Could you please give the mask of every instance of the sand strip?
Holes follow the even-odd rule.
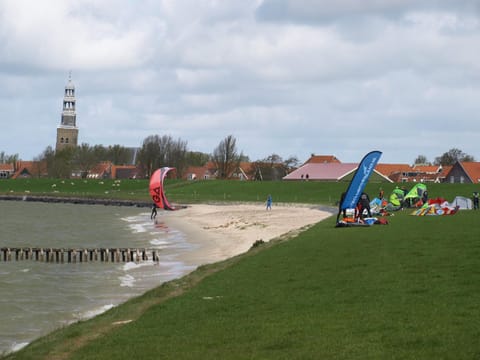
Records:
[[[264,204],[250,204],[218,205],[196,204],[183,209],[166,214],[162,218],[168,226],[178,229],[186,234],[189,242],[199,246],[196,250],[182,256],[182,261],[190,265],[201,265],[220,261],[248,251],[254,242],[258,240],[267,241],[293,231],[318,222],[332,215],[330,211],[322,210],[317,206],[287,205],[277,205],[267,211]]]

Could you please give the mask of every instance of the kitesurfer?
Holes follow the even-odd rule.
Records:
[[[157,205],[154,203],[153,203],[151,211],[151,220],[155,220],[157,215]]]

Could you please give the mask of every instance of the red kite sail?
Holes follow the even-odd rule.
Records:
[[[166,197],[164,193],[163,184],[164,180],[166,176],[169,171],[176,168],[165,167],[156,170],[151,177],[149,186],[149,190],[153,200],[157,207],[166,210],[175,210],[174,206],[171,206]]]

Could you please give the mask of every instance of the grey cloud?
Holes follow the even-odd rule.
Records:
[[[365,0],[361,1],[353,0],[321,1],[315,0],[264,0],[257,10],[256,15],[259,20],[272,21],[306,23],[329,23],[337,21],[340,19],[349,19],[353,21],[357,18],[366,17],[383,17],[393,19],[399,19],[408,12],[417,11],[453,11],[459,13],[468,13],[477,16],[480,14],[480,2],[473,0],[426,0],[422,1],[410,0]]]

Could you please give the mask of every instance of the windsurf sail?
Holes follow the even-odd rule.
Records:
[[[378,162],[382,152],[378,151],[372,151],[365,155],[361,161],[349,185],[341,203],[339,209],[339,216],[340,212],[346,209],[352,209],[356,207],[360,197],[367,183],[370,176],[374,170]],[[338,215],[337,217],[337,223],[338,221]]]
[[[176,168],[165,167],[156,170],[152,175],[150,179],[149,187],[149,191],[152,198],[157,207],[166,210],[175,210],[175,208],[170,204],[165,195],[163,186],[164,180],[167,174],[170,170],[174,170]]]

